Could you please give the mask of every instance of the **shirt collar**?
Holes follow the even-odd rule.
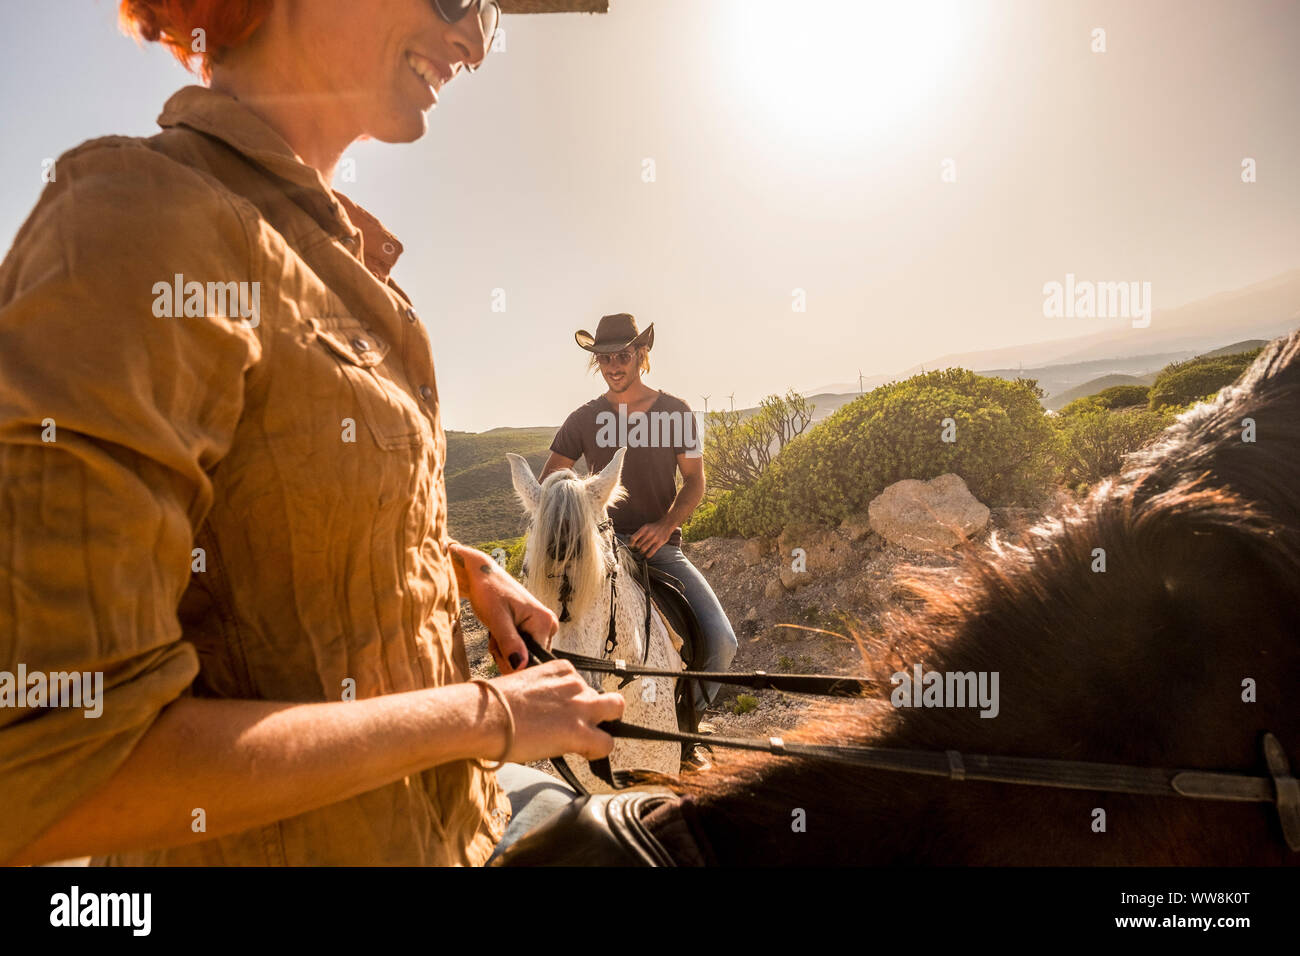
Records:
[[[330,232],[342,239],[360,240],[363,263],[382,280],[386,280],[402,251],[402,245],[374,216],[342,194],[331,189],[317,169],[302,162],[281,135],[245,105],[229,95],[192,84],[176,92],[167,102],[157,121],[161,128],[184,126],[222,141],[249,160],[285,182],[292,197]]]

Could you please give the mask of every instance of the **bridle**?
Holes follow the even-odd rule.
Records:
[[[1287,754],[1277,737],[1269,731],[1262,735],[1261,744],[1267,777],[1215,771],[1134,767],[1116,764],[961,753],[955,750],[935,751],[796,743],[770,736],[767,740],[730,738],[644,728],[617,720],[599,723],[599,728],[618,738],[705,744],[712,747],[746,750],[942,778],[954,782],[973,781],[1152,796],[1171,796],[1213,801],[1275,804],[1285,841],[1292,852],[1300,852],[1300,783],[1292,774]],[[612,662],[561,651],[549,652],[523,631],[519,632],[529,650],[529,666],[558,658],[571,661],[578,669],[601,671],[623,677],[624,683],[638,676],[670,676],[836,696],[857,696],[870,680],[822,675],[770,675],[760,671],[748,673],[681,671],[627,667],[623,661]],[[589,762],[593,773],[617,791],[628,784],[627,772],[610,772],[608,758]],[[588,794],[566,766],[560,772],[579,794]],[[564,758],[550,760],[559,770]]]
[[[648,659],[651,614],[649,562],[646,558],[623,543],[613,531],[612,520],[608,516],[595,527],[608,545],[613,558],[606,576],[610,586],[610,601],[607,631],[602,660],[608,659],[617,646],[617,582],[619,570],[619,548],[623,549],[640,572],[642,586],[646,595],[646,603],[642,634],[644,638],[642,664]],[[550,578],[561,577],[561,584],[559,589],[560,611],[558,619],[562,624],[571,620],[568,604],[572,591],[566,566],[560,572],[548,574]],[[523,570],[526,575],[528,570],[525,562]]]

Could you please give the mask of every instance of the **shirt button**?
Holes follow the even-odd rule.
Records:
[[[433,392],[431,388],[427,385],[420,385],[419,392],[421,396],[426,402],[431,400]]]
[[[417,319],[417,315],[413,307],[407,307],[405,311],[408,322],[415,323]]]
[[[397,251],[393,243],[387,241],[383,243],[382,248],[385,254],[392,255]]]
[[[359,352],[364,352],[369,351],[371,347],[369,342],[363,338],[357,337],[351,341],[352,346]]]

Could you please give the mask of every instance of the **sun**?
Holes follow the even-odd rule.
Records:
[[[959,0],[803,0],[745,0],[727,26],[730,57],[727,66],[738,85],[737,94],[756,119],[763,118],[791,135],[819,139],[864,138],[894,124],[940,90],[958,55],[970,5]]]

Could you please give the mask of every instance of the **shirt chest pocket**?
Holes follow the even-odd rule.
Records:
[[[416,400],[393,374],[401,375],[385,362],[391,346],[363,321],[350,317],[315,317],[310,320],[318,341],[333,357],[343,377],[349,384],[355,405],[357,428],[367,430],[380,448],[391,450],[421,446],[432,438],[432,430]]]

